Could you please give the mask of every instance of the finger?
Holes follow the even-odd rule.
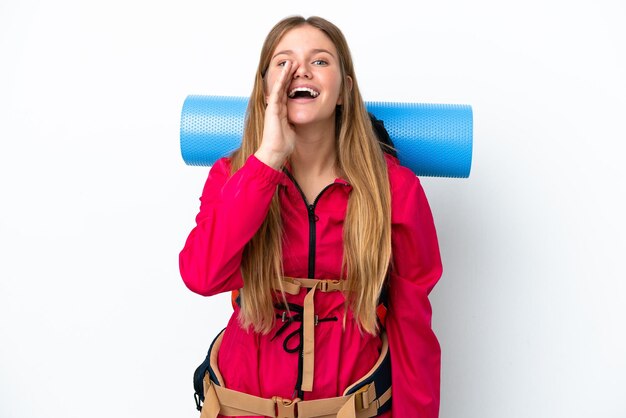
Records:
[[[281,103],[286,104],[288,99],[289,87],[294,75],[298,68],[298,64],[288,60],[288,66],[286,63],[284,70],[281,74],[278,81],[277,81],[280,85],[280,90],[278,93],[278,98]]]
[[[289,64],[289,68],[285,75],[284,73],[285,78],[282,81],[281,86],[282,84],[283,91],[285,98],[288,93],[288,90],[294,75],[297,70],[299,65],[290,61]],[[283,75],[282,73],[281,76]]]
[[[284,66],[278,78],[272,87],[269,100],[274,104],[277,105],[286,100],[283,97],[287,88],[286,85],[288,85],[289,75],[292,65],[291,61],[286,61]]]

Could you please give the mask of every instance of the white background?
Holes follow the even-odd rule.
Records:
[[[262,40],[273,24],[289,14],[322,15],[343,29],[354,54],[359,82],[366,100],[472,104],[474,110],[475,144],[472,174],[469,179],[423,178],[439,231],[445,274],[432,294],[435,328],[443,348],[441,418],[626,417],[626,289],[623,256],[626,235],[623,162],[626,104],[626,4],[622,1],[439,1],[435,2],[291,1],[70,1],[1,0],[0,15],[0,417],[196,417],[192,396],[191,375],[230,313],[227,295],[206,299],[187,291],[178,274],[177,256],[194,221],[207,168],[186,167],[179,154],[179,123],[182,104],[187,94],[249,95]]]

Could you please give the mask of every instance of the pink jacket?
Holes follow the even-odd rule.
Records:
[[[228,158],[217,161],[211,169],[203,191],[197,222],[180,254],[180,269],[183,280],[191,291],[208,296],[241,288],[243,284],[240,269],[243,249],[261,225],[267,213],[273,195],[278,186],[284,230],[283,263],[285,276],[330,279],[340,277],[342,258],[342,229],[351,186],[340,178],[324,189],[311,205],[307,204],[294,181],[284,172],[277,171],[251,156],[240,170],[230,176]],[[392,411],[396,417],[437,418],[439,408],[440,372],[440,347],[431,327],[431,306],[427,296],[441,276],[442,268],[435,228],[428,203],[418,178],[408,169],[399,165],[396,159],[387,157],[392,199],[392,236],[393,268],[391,272],[386,323],[392,362]],[[298,329],[301,324],[293,322],[280,332],[283,323],[277,319],[275,329],[266,336],[247,331],[238,326],[236,307],[224,335],[217,363],[228,388],[267,398],[274,396],[293,398],[299,382]],[[345,388],[369,371],[378,358],[380,337],[360,333],[350,311],[343,330],[344,298],[341,292],[315,293],[315,312],[321,320],[315,328],[315,371],[312,392],[303,392],[306,400],[340,396]],[[299,295],[287,295],[288,303],[302,306],[307,289],[302,289]]]

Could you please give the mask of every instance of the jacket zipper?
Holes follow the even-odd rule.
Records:
[[[317,196],[312,204],[309,204],[304,193],[295,179],[287,170],[285,170],[286,174],[293,182],[300,194],[307,209],[309,225],[309,244],[308,267],[308,278],[313,279],[315,274],[316,233],[316,225],[317,217],[315,214],[315,208],[320,198],[324,192],[336,183],[332,183],[323,188]],[[304,391],[301,390],[303,374],[303,337],[301,328],[300,335],[301,342],[300,344],[298,368],[298,375],[294,395],[304,401]],[[307,292],[311,290],[308,288]]]
[[[309,243],[308,266],[308,278],[313,279],[315,274],[315,264],[316,242],[316,227],[317,217],[315,214],[315,209],[318,202],[323,193],[336,183],[332,183],[323,188],[315,199],[313,203],[309,204],[303,192],[293,176],[287,171],[285,171],[287,175],[293,182],[300,194],[307,209],[309,225]]]

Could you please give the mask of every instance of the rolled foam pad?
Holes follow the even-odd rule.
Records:
[[[472,155],[473,120],[471,107],[467,105],[382,102],[366,102],[367,110],[383,122],[395,146],[400,162],[420,176],[451,177],[469,177]],[[180,136],[182,157],[186,164],[198,166],[210,166],[218,159],[229,154],[240,146],[248,99],[241,97],[207,96],[189,95],[184,102],[181,119]]]

